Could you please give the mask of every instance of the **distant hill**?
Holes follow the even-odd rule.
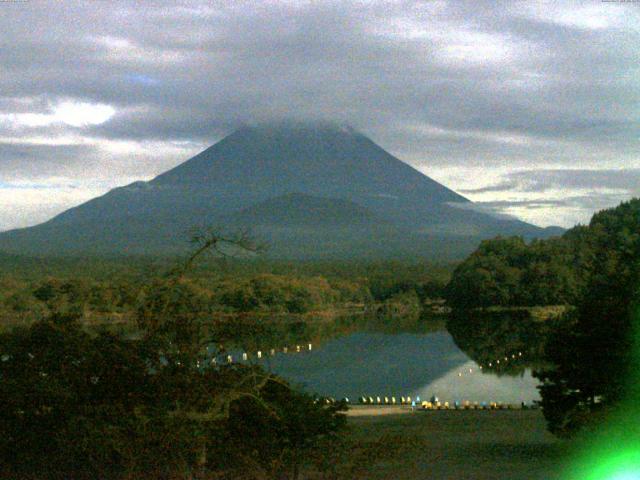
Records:
[[[499,235],[521,235],[526,238],[545,237],[556,233],[510,218],[498,217],[474,210],[471,202],[394,157],[365,136],[351,129],[325,124],[280,123],[276,125],[241,128],[193,158],[147,182],[138,182],[116,189],[69,210],[41,225],[0,233],[0,250],[13,253],[71,255],[176,254],[188,247],[186,232],[195,226],[216,225],[225,228],[248,226],[273,245],[268,254],[293,258],[322,257],[391,257],[407,255],[434,258],[459,258],[472,251],[481,239]]]

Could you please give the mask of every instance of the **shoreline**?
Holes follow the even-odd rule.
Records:
[[[418,406],[412,408],[410,405],[350,405],[345,414],[349,417],[371,417],[389,415],[403,415],[422,412],[449,412],[480,411],[492,412],[501,411],[514,411],[541,410],[538,408],[523,408],[519,405],[505,405],[501,408],[447,408],[431,409]]]

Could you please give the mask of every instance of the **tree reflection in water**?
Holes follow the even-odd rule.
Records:
[[[536,318],[526,309],[506,311],[468,311],[452,313],[447,322],[446,327],[457,346],[479,365],[483,365],[483,372],[509,376],[523,375],[526,369],[536,370],[548,366],[545,362],[545,347],[557,324],[557,320],[551,318],[544,320]],[[515,353],[517,358],[511,358]]]

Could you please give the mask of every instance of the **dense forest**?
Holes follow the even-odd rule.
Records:
[[[482,242],[477,250],[455,268],[445,294],[448,302],[452,307],[465,309],[482,307],[497,306],[574,305],[583,294],[593,269],[597,237],[601,229],[597,220],[589,226],[576,226],[561,236],[544,240],[537,240],[527,243],[520,237],[500,237]]]
[[[640,199],[634,199],[617,207],[596,213],[588,225],[574,227],[561,237],[527,244],[521,238],[498,238],[483,242],[475,252],[455,269],[445,291],[448,302],[459,312],[493,306],[572,305],[557,321],[547,324],[554,329],[548,334],[540,358],[542,365],[535,374],[541,381],[541,404],[551,431],[561,436],[569,436],[590,426],[595,428],[628,397],[635,378],[633,364],[640,323]],[[454,332],[471,328],[459,322],[449,322]],[[484,342],[497,332],[492,330],[483,335]],[[476,339],[474,348],[483,342]]]
[[[0,259],[0,330],[17,325],[27,325],[55,312],[75,315],[86,325],[101,325],[132,324],[150,300],[170,287],[172,305],[216,319],[243,313],[268,314],[299,314],[337,312],[345,309],[362,311],[380,308],[390,310],[395,306],[416,310],[441,296],[452,268],[427,264],[379,263],[277,263],[221,260],[205,261],[183,275],[175,285],[164,274],[172,265],[170,260],[136,259],[130,262],[117,260],[87,259],[81,264],[72,259],[60,259],[34,264],[35,260],[11,257]]]

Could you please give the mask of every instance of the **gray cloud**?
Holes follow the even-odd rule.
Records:
[[[495,212],[507,212],[512,209],[523,210],[541,210],[546,212],[561,209],[588,210],[592,212],[598,210],[609,208],[618,204],[628,198],[625,194],[603,194],[598,196],[590,195],[581,195],[569,196],[558,199],[551,199],[543,197],[534,198],[529,200],[514,200],[482,201],[474,203],[479,208]],[[581,223],[588,223],[588,218],[585,218]]]
[[[507,192],[512,191],[517,188],[518,184],[513,181],[503,181],[496,184],[482,187],[472,188],[467,188],[459,189],[459,192],[465,194],[475,194],[486,193],[503,192]]]
[[[640,168],[617,169],[543,169],[512,172],[505,174],[496,182],[479,187],[462,189],[461,192],[469,196],[481,207],[495,211],[519,216],[544,225],[555,224],[570,226],[576,222],[587,223],[593,212],[602,209],[612,207],[627,199],[640,196]]]
[[[505,180],[489,186],[460,190],[464,193],[479,193],[513,191],[545,193],[550,190],[574,189],[605,190],[616,190],[626,193],[631,196],[640,195],[640,168],[623,168],[619,169],[550,169],[519,171],[507,174]]]
[[[640,9],[635,5],[596,2],[447,2],[429,1],[325,2],[270,1],[270,2],[145,2],[145,9],[132,0],[101,2],[0,2],[0,182],[66,177],[68,183],[101,185],[100,192],[135,178],[148,178],[184,160],[242,123],[284,118],[334,120],[356,126],[393,153],[428,173],[450,168],[537,170],[537,175],[513,174],[496,186],[455,184],[449,186],[485,196],[497,191],[549,192],[549,184],[555,188],[587,188],[570,182],[589,182],[586,177],[549,173],[556,170],[605,168],[595,183],[606,182],[608,188],[632,193],[629,177],[613,172],[623,167],[640,168],[638,152],[640,74],[636,48],[640,40]],[[52,117],[61,101],[110,105],[116,113],[107,121],[78,127]],[[602,195],[602,183],[593,186],[594,196]]]

